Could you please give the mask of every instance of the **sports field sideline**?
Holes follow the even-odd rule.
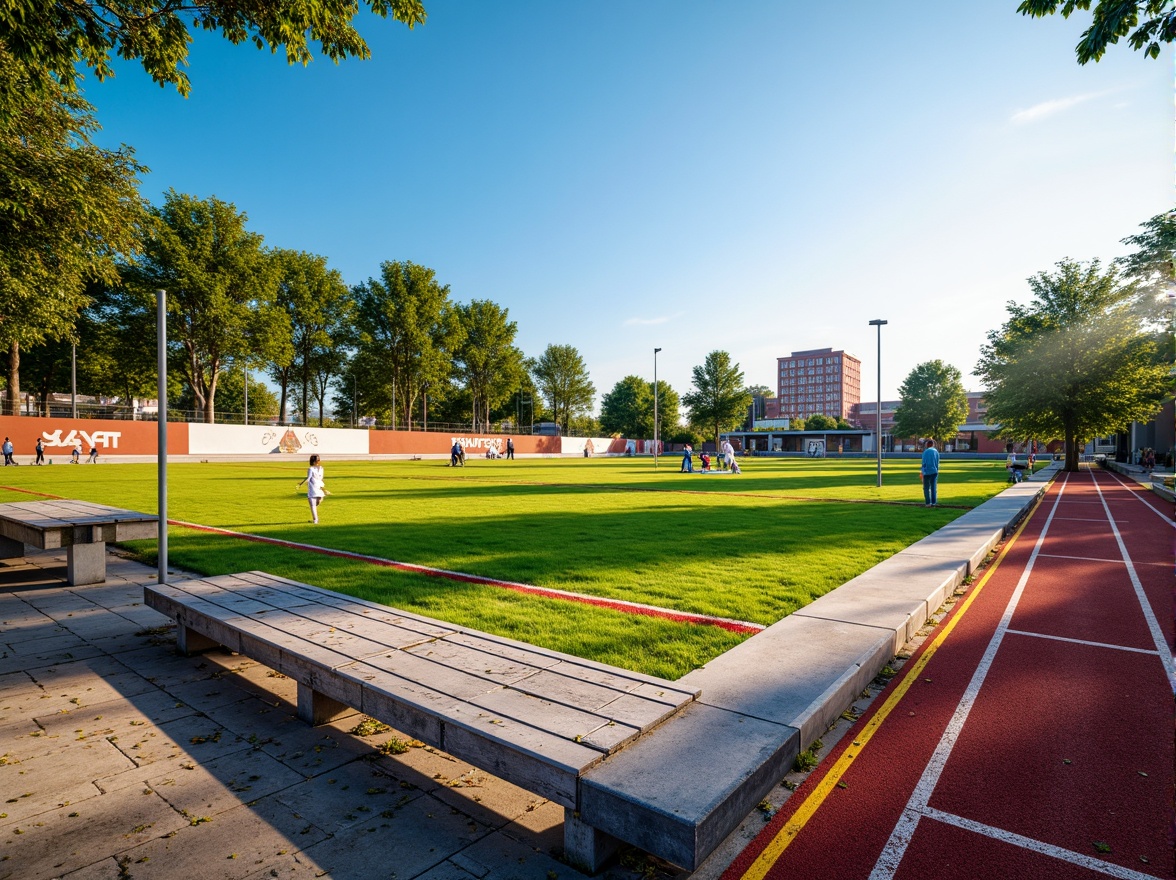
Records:
[[[295,486],[306,473],[303,458],[257,463],[172,464],[169,469],[169,519],[435,569],[761,625],[770,624],[949,522],[1006,487],[1002,462],[944,460],[938,509],[923,508],[917,460],[886,461],[883,488],[876,487],[873,460],[748,459],[741,474],[679,474],[677,458],[665,457],[656,471],[650,459],[535,459],[510,462],[472,459],[456,470],[439,461],[325,461],[327,497],[319,525],[311,525],[304,492]],[[172,525],[169,560],[174,567],[209,575],[259,569],[464,625],[659,676],[676,678],[748,637],[740,632],[468,582]],[[30,492],[95,501],[150,512],[156,511],[156,468],[152,464],[6,468],[0,501],[28,499]],[[137,542],[131,549],[147,561],[154,561],[155,542]]]

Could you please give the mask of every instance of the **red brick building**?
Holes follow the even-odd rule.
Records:
[[[797,351],[786,357],[778,358],[778,388],[777,399],[780,419],[805,418],[818,414],[838,418],[849,419],[854,408],[859,404],[861,384],[860,360],[842,351],[826,348],[817,350]]]

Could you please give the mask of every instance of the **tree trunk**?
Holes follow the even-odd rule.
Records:
[[[20,355],[19,344],[16,340],[10,345],[8,375],[7,402],[6,412],[10,415],[16,416],[20,415],[20,386],[19,375]]]
[[[280,387],[281,391],[280,398],[279,424],[284,424],[286,420],[287,405],[288,401],[289,367],[279,370],[280,380]]]
[[[213,377],[210,383],[204,402],[204,419],[206,424],[215,424],[215,393],[217,377],[215,371]]]
[[[1078,472],[1079,468],[1079,451],[1077,447],[1077,439],[1071,426],[1067,425],[1064,427],[1065,459],[1065,465],[1064,470],[1067,472]]]

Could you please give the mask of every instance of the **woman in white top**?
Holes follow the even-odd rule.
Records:
[[[324,475],[318,454],[314,454],[310,457],[307,475],[297,486],[301,487],[305,482],[307,486],[307,497],[312,516],[312,523],[318,524],[318,507],[325,495],[330,494],[324,487]]]

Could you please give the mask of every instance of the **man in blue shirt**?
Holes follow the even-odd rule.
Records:
[[[926,440],[921,462],[921,473],[925,503],[925,507],[933,507],[937,505],[937,479],[939,468],[939,454],[932,440]]]

